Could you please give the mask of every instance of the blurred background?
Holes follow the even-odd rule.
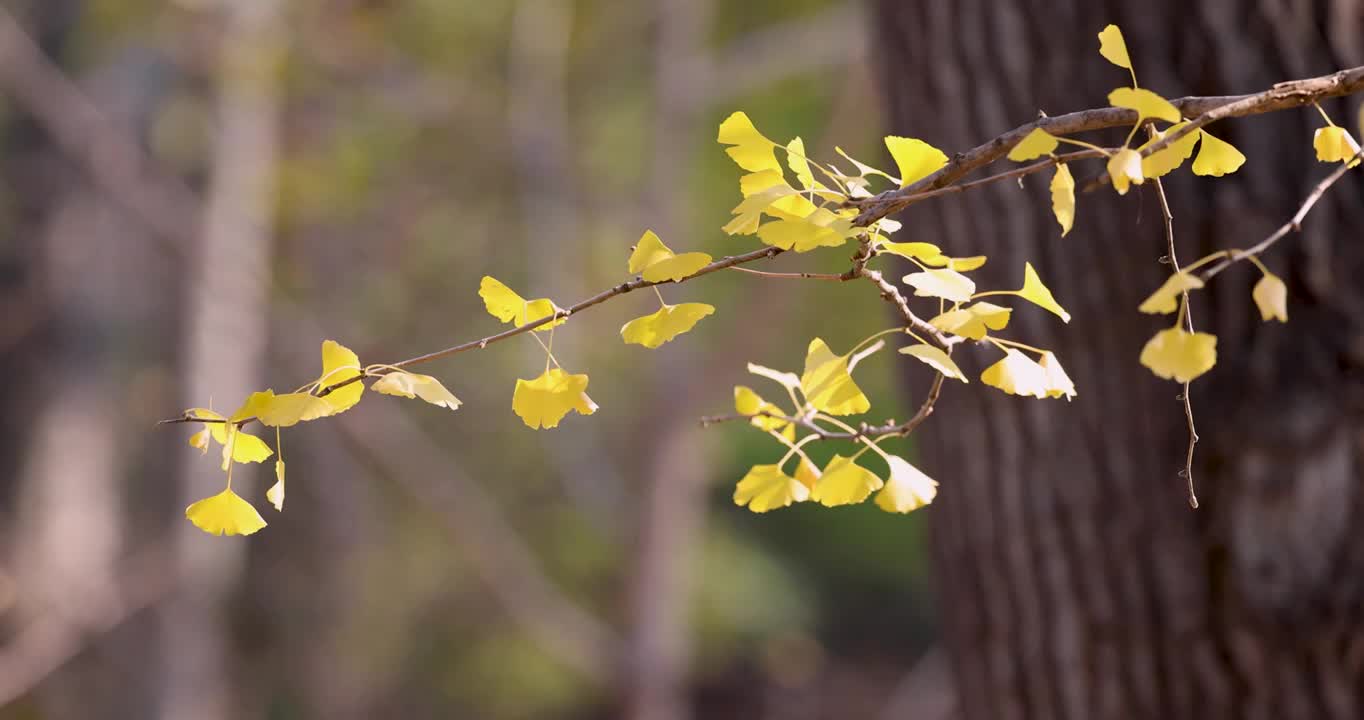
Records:
[[[542,371],[543,350],[524,337],[424,366],[466,403],[457,413],[375,393],[347,414],[286,432],[290,495],[284,514],[265,506],[268,467],[240,466],[233,483],[271,522],[251,538],[210,538],[183,520],[186,505],[223,487],[217,464],[186,445],[191,428],[154,426],[191,405],[230,410],[252,389],[292,389],[317,376],[319,342],[336,338],[369,362],[396,361],[496,331],[476,292],[483,274],[565,306],[624,279],[629,247],[650,227],[674,248],[721,256],[755,247],[719,231],[737,197],[737,171],[714,141],[720,119],[742,109],[773,139],[802,135],[813,156],[831,159],[834,145],[880,165],[884,133],[921,137],[952,155],[1032,118],[1095,106],[1128,76],[1097,57],[1097,31],[1121,24],[1143,85],[1169,96],[1239,94],[1364,64],[1364,1],[1004,0],[504,0],[0,0],[0,531],[0,718],[511,718],[1223,719],[1364,717],[1364,181],[1353,172],[1264,261],[1289,284],[1289,324],[1261,323],[1249,298],[1255,270],[1237,265],[1197,297],[1195,323],[1218,336],[1219,364],[1192,389],[1200,436],[1194,469],[1202,508],[1189,511],[1182,468],[1189,434],[1176,385],[1153,377],[1135,359],[1163,321],[1134,311],[1169,271],[1152,183],[1126,195],[1081,194],[1074,232],[1059,240],[1040,175],[914,206],[903,239],[939,242],[953,255],[989,254],[977,282],[1015,288],[1027,258],[1074,316],[1068,326],[1034,307],[1015,310],[1009,334],[1057,351],[1081,393],[1073,403],[1020,401],[973,383],[948,393],[929,422],[896,448],[943,483],[933,507],[911,515],[799,506],[759,516],[732,505],[733,486],[749,466],[776,458],[774,444],[747,427],[698,427],[700,416],[728,412],[747,361],[794,371],[814,335],[841,349],[894,321],[866,287],[715,274],[664,294],[718,307],[694,332],[653,352],[618,341],[621,324],[653,309],[654,298],[628,295],[577,316],[555,336],[555,356],[571,371],[589,373],[597,414],[536,433],[510,411],[514,382]],[[1329,168],[1313,160],[1311,137],[1321,117],[1307,109],[1216,123],[1210,130],[1246,153],[1247,165],[1226,179],[1167,176],[1181,261],[1260,240],[1285,221]],[[906,417],[925,381],[884,352],[858,367],[876,418]],[[845,249],[774,260],[772,269],[842,270]],[[1338,124],[1353,125],[1358,98],[1321,103]],[[973,376],[994,358],[966,346],[953,356]],[[1123,129],[1084,138],[1116,146]],[[1099,169],[1076,169],[1082,188]]]
[[[375,394],[347,416],[284,433],[291,491],[283,515],[262,501],[268,466],[240,466],[234,483],[271,524],[249,539],[208,537],[182,519],[185,505],[222,487],[216,464],[185,445],[191,428],[152,424],[197,404],[231,410],[250,389],[295,387],[316,374],[320,341],[335,337],[370,362],[394,361],[496,331],[476,292],[483,274],[566,305],[623,279],[630,246],[650,227],[675,249],[730,255],[754,244],[719,232],[737,198],[737,170],[714,142],[718,121],[742,108],[769,134],[881,159],[882,120],[866,49],[866,9],[853,2],[334,0],[3,0],[0,18],[0,365],[6,374],[0,445],[0,718],[678,717],[871,717],[894,710],[935,636],[921,521],[862,506],[833,512],[804,506],[758,517],[732,504],[733,486],[751,464],[775,460],[773,442],[736,424],[700,430],[698,417],[732,411],[732,385],[766,383],[744,372],[748,361],[796,371],[812,335],[843,348],[891,321],[866,288],[781,282],[724,273],[665,293],[670,301],[706,300],[719,310],[687,337],[653,352],[619,342],[619,325],[651,310],[652,297],[630,295],[581,315],[555,337],[556,356],[573,372],[588,372],[599,413],[542,433],[527,429],[509,409],[514,380],[539,374],[544,352],[527,337],[428,366],[466,405],[456,413]],[[881,418],[907,415],[885,355],[858,373]],[[805,268],[845,264],[842,250],[803,258]]]

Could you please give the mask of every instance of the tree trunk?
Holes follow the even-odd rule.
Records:
[[[1048,208],[1045,179],[1040,176],[915,206],[904,216],[906,240],[933,240],[957,255],[990,255],[977,280],[990,287],[1017,288],[1027,258],[1074,316],[1069,326],[1034,308],[1019,308],[1005,335],[1056,351],[1080,390],[1074,403],[1014,398],[981,385],[952,387],[918,436],[926,469],[943,484],[932,514],[936,574],[962,718],[1339,718],[1364,716],[1364,532],[1358,528],[1364,497],[1364,244],[1364,186],[1357,171],[1333,190],[1302,227],[1264,258],[1289,284],[1290,323],[1262,325],[1249,297],[1258,273],[1247,265],[1218,276],[1192,303],[1197,328],[1218,334],[1218,366],[1192,386],[1201,435],[1195,471],[1203,508],[1190,511],[1180,476],[1188,435],[1177,384],[1157,379],[1136,362],[1143,343],[1170,320],[1138,314],[1135,307],[1168,273],[1160,210],[1150,182],[1122,199],[1107,190],[1079,195],[1075,230],[1063,240]],[[1104,104],[1107,92],[1131,80],[1100,57],[1095,34],[1109,22],[1121,24],[1142,85],[1167,95],[1242,93],[1364,62],[1364,6],[1352,0],[1306,2],[1013,0],[998,3],[879,0],[875,31],[890,105],[890,132],[922,138],[950,152],[963,150],[1034,117]],[[1222,179],[1167,176],[1181,262],[1215,249],[1250,245],[1290,217],[1312,184],[1332,168],[1315,161],[1310,138],[1322,119],[1307,109],[1217,124],[1209,130],[1239,147],[1249,159],[1239,173]],[[977,372],[995,358],[983,348],[967,347],[957,355]],[[1358,99],[1323,106],[1338,121],[1353,126]],[[1100,169],[1088,164],[1075,170],[1081,186]]]

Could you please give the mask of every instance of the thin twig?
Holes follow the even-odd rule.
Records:
[[[1336,182],[1342,178],[1355,162],[1364,161],[1364,151],[1360,151],[1348,162],[1342,162],[1338,168],[1316,185],[1306,197],[1296,213],[1273,233],[1258,243],[1245,249],[1224,251],[1226,257],[1211,267],[1201,275],[1201,279],[1206,281],[1220,273],[1235,262],[1254,256],[1258,256],[1271,247],[1290,232],[1300,232],[1302,222],[1313,207]]]
[[[1186,478],[1189,503],[1192,508],[1197,509],[1199,505],[1195,491],[1193,472],[1193,463],[1195,447],[1199,439],[1196,429],[1190,396],[1190,383],[1185,381],[1180,398],[1182,400],[1189,433],[1189,439],[1184,470],[1180,473]],[[1173,229],[1173,218],[1161,180],[1157,178],[1152,178],[1160,204],[1167,242],[1168,261],[1175,273],[1180,272]],[[1184,321],[1188,332],[1193,333],[1194,329],[1189,302],[1189,294],[1187,289],[1182,292]]]
[[[778,279],[815,280],[845,282],[855,277],[848,273],[837,274],[831,273],[791,272],[778,272],[762,271],[744,267],[736,266],[729,269],[765,278]]]

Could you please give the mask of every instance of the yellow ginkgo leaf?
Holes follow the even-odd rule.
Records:
[[[318,380],[319,392],[343,382],[351,381],[320,397],[329,406],[331,415],[342,412],[358,403],[364,391],[364,385],[357,380],[361,375],[361,366],[357,355],[349,349],[332,340],[325,340],[322,345],[322,357],[323,371]]]
[[[786,250],[794,250],[798,252],[807,252],[819,247],[837,247],[846,243],[850,236],[851,222],[845,219],[840,219],[827,209],[819,208],[806,219],[782,219],[767,223],[760,227],[757,232],[759,239],[766,244]]]
[[[790,391],[794,391],[800,388],[800,378],[793,373],[776,370],[752,363],[748,363],[747,368],[750,373],[772,380],[782,385]]]
[[[937,482],[932,479],[910,463],[896,456],[886,456],[889,469],[889,476],[884,486],[876,495],[875,504],[886,512],[907,513],[931,503],[937,494]]]
[[[1077,395],[1073,382],[1068,376],[1054,354],[1048,351],[1042,353],[1038,363],[1044,372],[1046,392],[1049,397],[1056,398],[1064,396],[1069,400]]]
[[[888,136],[883,140],[897,165],[900,175],[900,186],[905,187],[926,177],[946,165],[948,158],[942,151],[919,139],[893,136]]]
[[[876,474],[856,464],[853,458],[835,455],[825,467],[811,495],[812,499],[826,506],[831,507],[862,502],[874,491],[881,488],[884,483]]]
[[[194,448],[199,449],[206,455],[210,442],[210,431],[208,427],[204,427],[190,436],[188,440],[190,446]]]
[[[1140,363],[1159,377],[1183,383],[1191,381],[1211,369],[1216,364],[1216,336],[1200,332],[1190,333],[1177,327],[1163,330],[1152,337],[1144,347],[1139,358]]]
[[[1136,150],[1129,148],[1123,148],[1117,152],[1108,160],[1107,169],[1114,188],[1121,195],[1125,195],[1132,184],[1141,185],[1144,181],[1144,176],[1142,170],[1142,158]]]
[[[1111,106],[1131,109],[1138,113],[1140,122],[1148,118],[1160,119],[1172,123],[1178,123],[1181,119],[1180,111],[1167,100],[1154,92],[1145,89],[1137,88],[1122,87],[1112,91],[1108,97]]]
[[[651,349],[655,348],[692,329],[699,320],[713,313],[716,309],[709,304],[699,303],[683,303],[675,305],[665,305],[655,313],[634,319],[622,326],[621,335],[626,343],[642,345]]]
[[[917,272],[905,276],[902,281],[916,289],[914,295],[920,297],[938,297],[953,302],[968,302],[976,288],[974,281],[954,270],[945,268]]]
[[[279,427],[289,427],[301,421],[313,420],[332,414],[332,407],[320,398],[307,393],[289,393],[276,396],[272,390],[252,393],[245,404],[234,413],[230,420],[236,422],[253,418],[268,426]]]
[[[1281,322],[1287,322],[1287,291],[1285,283],[1276,274],[1265,272],[1253,288],[1252,297],[1261,315],[1263,321],[1275,319]]]
[[[1053,212],[1056,219],[1063,231],[1061,236],[1065,237],[1072,228],[1075,214],[1075,183],[1072,175],[1065,163],[1059,163],[1050,185]]]
[[[802,456],[794,477],[812,491],[818,482],[822,474],[818,467],[813,464],[808,458]]]
[[[928,242],[908,242],[904,243],[890,242],[883,242],[878,246],[881,251],[889,253],[909,259],[913,259],[930,264],[937,264],[935,259],[945,257],[938,246]]]
[[[802,138],[796,136],[786,146],[787,155],[786,160],[788,166],[804,189],[809,190],[819,187],[815,180],[808,161],[804,144]]]
[[[266,495],[267,500],[275,507],[277,511],[282,511],[285,498],[285,462],[282,460],[277,460],[275,469],[277,480],[275,484],[267,490]]]
[[[710,263],[712,259],[710,255],[698,252],[693,252],[677,255],[663,243],[651,229],[645,232],[636,245],[629,259],[628,270],[632,273],[641,273],[644,280],[651,282],[677,281],[689,276]]]
[[[373,390],[384,394],[412,398],[419,398],[431,404],[453,410],[459,409],[461,402],[441,382],[432,376],[396,370],[385,375],[372,385]]]
[[[236,429],[235,425],[231,423],[217,424],[217,428],[225,428],[223,445],[225,455],[228,445],[232,448],[232,462],[242,463],[249,462],[262,462],[274,453],[261,438],[246,432]],[[227,461],[224,457],[223,469],[226,470]]]
[[[543,298],[527,301],[504,284],[490,276],[484,276],[480,282],[479,295],[484,301],[487,311],[502,322],[520,326],[543,319],[560,311],[559,307],[548,298]],[[566,320],[561,318],[538,326],[535,331],[544,331],[562,324]]]
[[[1178,303],[1185,291],[1199,289],[1204,286],[1203,281],[1196,276],[1185,272],[1177,272],[1168,277],[1162,285],[1145,300],[1141,304],[1138,308],[1140,312],[1150,314],[1167,314],[1177,311]]]
[[[773,206],[784,199],[805,199],[796,197],[796,190],[783,182],[779,185],[773,186],[745,197],[731,212],[735,217],[722,228],[728,235],[753,234],[758,230],[762,213],[771,211]]]
[[[1178,168],[1191,156],[1200,136],[1200,131],[1191,131],[1163,149],[1142,158],[1142,173],[1145,178],[1159,178]],[[1172,126],[1163,132],[1157,132],[1155,136],[1139,148],[1139,152],[1170,135],[1183,129],[1189,123],[1185,121]]]
[[[1069,322],[1071,316],[1054,298],[1051,292],[1042,282],[1031,265],[1029,261],[1025,265],[1025,276],[1022,288],[1017,292],[1018,296],[1035,304],[1055,314],[1065,322]]]
[[[986,335],[988,330],[1002,330],[1007,326],[1012,309],[981,301],[971,305],[943,313],[930,320],[930,324],[941,330],[974,340],[982,340]]]
[[[765,400],[754,391],[746,386],[736,386],[734,390],[736,413],[750,417],[750,424],[762,430],[775,430],[780,431],[785,429],[792,424],[778,417],[774,417],[770,415],[781,416],[786,415],[778,406]]]
[[[916,358],[933,368],[946,377],[959,380],[963,382],[969,382],[960,369],[947,353],[936,347],[925,344],[917,344],[911,346],[900,348],[899,352]]]
[[[190,505],[186,511],[186,516],[194,525],[210,535],[249,535],[266,526],[266,522],[252,505],[237,495],[229,488],[216,495],[198,501]]]
[[[764,136],[759,132],[746,114],[742,112],[734,112],[723,121],[719,127],[717,142],[731,147],[726,148],[726,152],[741,168],[751,171],[771,170],[782,171],[775,155],[775,143]]]
[[[1113,64],[1131,71],[1132,67],[1125,41],[1120,29],[1117,25],[1109,24],[1097,35],[1100,42],[1100,52],[1103,57]]]
[[[210,438],[224,448],[223,469],[228,465],[227,448],[232,447],[231,461],[239,463],[254,462],[262,462],[274,453],[263,440],[256,436],[238,429],[236,423],[249,418],[236,418],[230,421],[222,415],[211,410],[200,408],[194,408],[187,411],[186,415],[193,418],[219,421],[208,423],[190,438],[190,445],[206,453],[210,444]]]
[[[1044,155],[1052,153],[1058,145],[1058,139],[1040,128],[1035,128],[1011,149],[1007,156],[1009,160],[1017,162],[1032,160]]]
[[[734,502],[741,507],[747,505],[751,511],[759,513],[788,506],[795,502],[805,501],[811,494],[808,486],[795,478],[785,474],[777,464],[754,465],[737,484],[734,495]]]
[[[1351,135],[1342,127],[1332,125],[1327,127],[1317,129],[1314,134],[1313,146],[1318,160],[1324,162],[1343,162],[1352,160],[1360,151],[1360,147]]]
[[[1035,397],[1041,399],[1049,395],[1046,369],[1021,352],[1010,348],[1005,350],[1006,354],[1004,358],[987,368],[981,375],[981,382],[1010,394]]]
[[[815,338],[809,345],[803,374],[800,379],[801,390],[808,402],[817,410],[833,415],[847,415],[867,412],[870,408],[869,401],[851,377],[848,356],[834,355],[821,338]]]
[[[1194,174],[1202,176],[1220,176],[1235,172],[1246,160],[1245,156],[1231,144],[1221,140],[1200,129],[1200,148],[1192,167]]]
[[[559,368],[552,368],[533,380],[517,379],[513,398],[513,411],[532,429],[555,428],[570,410],[588,416],[595,412],[598,406],[588,397],[585,391],[588,384],[588,374],[572,375]]]
[[[766,193],[777,196],[757,211],[760,215],[762,212],[779,217],[787,216],[797,218],[806,217],[815,211],[817,206],[790,186],[783,175],[779,171],[766,170],[747,174],[740,178],[740,187],[743,197],[749,198]],[[736,207],[734,211],[737,215],[741,209]]]
[[[947,258],[946,267],[959,272],[968,272],[982,267],[987,261],[987,256],[975,256],[955,258]]]

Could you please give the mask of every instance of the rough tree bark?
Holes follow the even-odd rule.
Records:
[[[1195,471],[1203,508],[1190,511],[1179,471],[1188,438],[1176,384],[1152,378],[1136,361],[1144,341],[1168,320],[1139,315],[1134,308],[1167,272],[1159,206],[1149,184],[1121,199],[1106,191],[1080,196],[1075,230],[1063,240],[1046,207],[1045,180],[1031,179],[1024,190],[1010,184],[914,207],[903,217],[910,239],[939,241],[958,254],[989,254],[983,277],[991,286],[1017,287],[1024,258],[1031,259],[1075,318],[1068,326],[1029,308],[1014,312],[1013,335],[1057,350],[1081,392],[1073,403],[1019,400],[980,386],[955,387],[918,435],[926,466],[943,484],[932,513],[933,543],[947,645],[952,656],[960,714],[963,718],[1343,718],[1364,716],[1364,533],[1358,528],[1364,494],[1364,307],[1363,182],[1354,172],[1267,261],[1290,285],[1290,324],[1262,325],[1248,296],[1257,274],[1250,266],[1218,277],[1193,305],[1196,325],[1219,336],[1219,366],[1193,387],[1202,438]],[[1351,0],[1309,2],[1017,0],[998,3],[879,0],[874,22],[890,106],[890,130],[959,151],[1046,111],[1053,114],[1096,104],[1128,78],[1098,56],[1095,35],[1109,21],[1122,25],[1143,85],[1171,96],[1246,92],[1364,62],[1364,6]],[[1250,159],[1236,176],[1219,180],[1182,176],[1168,183],[1182,262],[1215,248],[1250,245],[1288,218],[1313,182],[1329,170],[1311,157],[1311,130],[1322,122],[1311,109],[1219,124],[1210,129],[1239,146]],[[1325,106],[1338,120],[1353,119],[1357,99]],[[957,354],[979,371],[988,355],[968,347]],[[1076,174],[1082,184],[1097,168]]]

